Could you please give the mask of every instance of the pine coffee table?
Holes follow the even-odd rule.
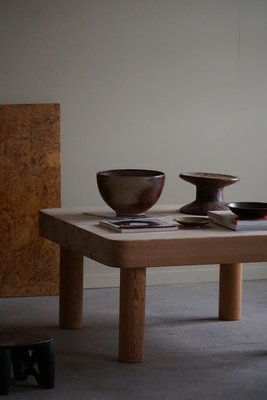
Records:
[[[262,262],[267,260],[267,231],[236,232],[212,223],[202,228],[194,229],[180,229],[176,231],[161,232],[117,233],[99,225],[99,219],[115,217],[113,213],[109,208],[88,207],[67,209],[62,208],[41,210],[39,218],[39,229],[40,235],[60,245],[60,279],[59,324],[60,328],[82,328],[83,298],[83,260],[84,256],[110,267],[120,268],[119,352],[118,357],[120,361],[133,363],[144,361],[144,336],[146,273],[146,269],[150,267],[161,267],[214,264],[220,264],[219,289],[219,320],[237,320],[241,318],[242,289],[242,276],[243,262]],[[148,212],[149,216],[165,216],[170,219],[179,217],[179,205],[170,205],[166,206],[155,206]]]

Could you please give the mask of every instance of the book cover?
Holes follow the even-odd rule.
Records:
[[[211,221],[227,228],[238,231],[255,230],[267,230],[267,218],[253,219],[248,219],[242,218],[237,216],[229,210],[220,210],[216,211],[209,211],[208,216],[213,220]]]
[[[163,231],[169,231],[178,230],[178,225],[174,222],[167,222],[163,220],[152,218],[154,219],[144,218],[124,218],[122,219],[114,219],[100,220],[99,223],[101,225],[116,231],[125,233],[126,232],[130,233],[137,232],[142,232]]]

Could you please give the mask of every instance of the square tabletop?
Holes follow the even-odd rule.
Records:
[[[180,225],[178,231],[158,232],[141,232],[125,233],[115,232],[98,224],[100,219],[114,218],[115,214],[111,209],[100,207],[85,207],[83,208],[74,208],[46,209],[40,211],[40,234],[48,239],[101,263],[107,266],[125,268],[190,265],[244,262],[259,262],[267,260],[267,231],[233,231],[227,228],[211,223],[200,228],[185,228]],[[180,205],[164,205],[153,207],[146,215],[152,217],[161,217],[168,221],[181,215],[179,211]]]

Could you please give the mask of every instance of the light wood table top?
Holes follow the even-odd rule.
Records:
[[[267,260],[267,231],[248,231],[236,232],[212,223],[200,228],[189,228],[179,227],[178,231],[158,232],[122,233],[114,232],[107,228],[99,226],[99,220],[114,217],[114,213],[106,208],[87,207],[89,208],[55,209],[40,210],[40,234],[49,239],[74,251],[80,252],[85,256],[111,267],[127,268],[208,264],[238,262],[258,262]],[[171,220],[179,216],[179,205],[169,205],[165,206],[157,206],[147,213],[148,216],[155,217],[159,216],[167,220]]]

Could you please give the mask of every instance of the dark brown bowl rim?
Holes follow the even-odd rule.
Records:
[[[114,174],[116,176],[121,177],[125,177],[129,178],[134,177],[134,178],[139,177],[160,177],[165,176],[165,173],[161,171],[156,170],[144,169],[134,169],[128,168],[126,169],[120,169],[102,170],[97,172],[97,176],[110,176]],[[140,174],[143,173],[143,175]]]

